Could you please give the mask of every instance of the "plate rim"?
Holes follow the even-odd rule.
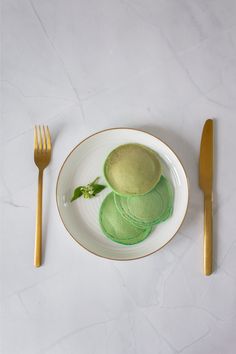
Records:
[[[56,183],[56,203],[58,212],[61,220],[66,230],[73,239],[75,241],[84,249],[90,253],[103,259],[106,259],[118,261],[129,261],[141,259],[149,256],[159,251],[164,247],[175,237],[182,225],[185,219],[188,210],[189,204],[189,182],[187,174],[182,162],[178,155],[174,152],[170,146],[157,136],[146,131],[141,129],[128,127],[115,127],[111,128],[107,128],[96,132],[88,136],[79,142],[69,153],[64,160],[59,170]],[[163,245],[159,248],[147,254],[138,257],[122,259],[118,258],[105,256],[92,251],[80,243],[72,234],[68,229],[65,224],[62,217],[58,203],[58,188],[59,180],[60,176],[65,164],[72,153],[84,142],[94,136],[104,132],[110,131],[114,130],[127,130],[141,132],[146,134],[160,141],[170,149],[172,153],[176,156],[184,172],[187,184],[187,203],[185,213],[179,226],[176,231],[168,241]]]

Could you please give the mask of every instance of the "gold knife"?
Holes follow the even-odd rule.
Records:
[[[200,152],[199,175],[199,184],[204,194],[204,249],[203,270],[205,275],[210,275],[212,272],[213,239],[212,241],[213,233],[212,209],[213,191],[213,119],[208,119],[205,123],[202,134]]]

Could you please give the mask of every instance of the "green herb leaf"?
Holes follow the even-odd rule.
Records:
[[[95,183],[96,185],[96,183],[99,179],[99,177],[97,177],[94,181],[89,184],[89,185],[93,186]]]
[[[100,192],[107,187],[104,185],[98,184],[94,184],[93,187],[93,196],[94,196]]]
[[[85,186],[81,186],[77,187],[74,191],[73,195],[71,199],[71,202],[77,199],[82,196],[83,193],[82,190],[84,187]]]
[[[84,198],[86,199],[90,199],[95,196],[105,188],[107,187],[104,185],[99,184],[95,183],[99,180],[99,177],[96,178],[96,179],[87,185],[85,186],[81,186],[77,187],[74,191],[74,193],[71,199],[71,202],[77,199],[83,195]]]

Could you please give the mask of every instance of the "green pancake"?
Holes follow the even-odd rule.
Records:
[[[104,200],[100,208],[99,220],[103,232],[107,237],[116,242],[127,245],[130,245],[138,243],[144,240],[150,233],[152,229],[151,227],[141,228],[133,225],[126,220],[122,216],[117,209],[115,204],[114,197],[114,192],[108,194]]]
[[[143,195],[152,190],[159,180],[161,175],[161,165],[156,152],[143,145],[134,143],[130,144],[120,145],[109,154],[104,165],[104,175],[107,182],[115,193],[122,195]]]
[[[155,187],[148,193],[144,195],[123,197],[116,194],[114,198],[116,206],[120,213],[125,219],[133,224],[133,225],[141,227],[150,227],[161,222],[165,220],[172,214],[173,208],[173,189],[169,181],[162,175],[160,180]]]

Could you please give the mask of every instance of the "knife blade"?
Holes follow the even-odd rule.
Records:
[[[203,129],[201,141],[200,153],[199,168],[199,184],[204,194],[204,233],[203,256],[203,270],[205,275],[210,275],[212,272],[212,234],[213,230],[212,225],[212,208],[213,186],[213,123],[213,119],[208,119],[205,123]]]

